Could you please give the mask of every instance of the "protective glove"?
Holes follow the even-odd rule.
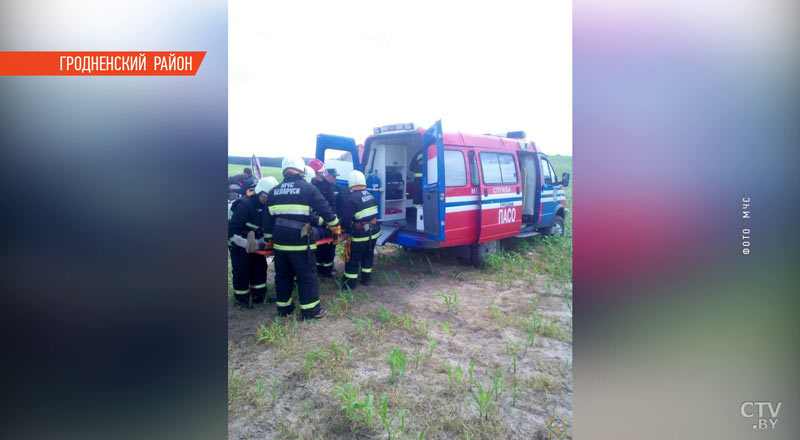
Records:
[[[341,232],[341,227],[340,225],[336,225],[334,226],[329,226],[328,229],[335,235],[341,235],[342,231]]]

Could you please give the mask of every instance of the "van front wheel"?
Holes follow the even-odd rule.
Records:
[[[496,254],[499,250],[499,241],[496,240],[483,243],[477,244],[471,246],[471,261],[474,267],[479,269],[483,267],[485,263],[486,255],[491,254]]]
[[[551,225],[543,231],[544,235],[559,236],[564,236],[565,231],[564,222],[564,218],[560,216],[556,215],[553,220]]]

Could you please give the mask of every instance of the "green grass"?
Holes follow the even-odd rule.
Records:
[[[281,169],[276,167],[262,167],[262,174],[264,177],[269,176],[274,176],[280,183],[283,179]],[[241,173],[245,167],[248,167],[248,165],[231,164],[229,162],[228,167],[228,176],[231,176],[235,174]]]

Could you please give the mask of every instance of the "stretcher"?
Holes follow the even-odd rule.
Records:
[[[316,242],[317,246],[333,243],[334,243],[334,238],[330,237],[326,237],[321,239]],[[272,256],[273,254],[273,250],[271,249],[268,249],[264,250],[256,250],[252,252],[258,254],[265,256],[265,257]]]

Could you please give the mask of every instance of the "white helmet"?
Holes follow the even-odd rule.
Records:
[[[304,172],[305,167],[306,165],[302,158],[298,156],[299,157],[285,157],[282,162],[282,172],[286,172],[287,169],[294,169],[300,172]]]
[[[361,171],[355,170],[348,175],[348,186],[351,188],[355,186],[366,186],[366,180],[364,175]]]
[[[255,194],[259,194],[262,192],[269,193],[274,187],[278,185],[278,182],[276,178],[272,176],[268,176],[259,180],[255,188]]]
[[[305,176],[304,174],[304,178],[308,183],[312,183],[313,178],[315,177],[315,173],[314,169],[309,166],[305,166],[304,170]]]

